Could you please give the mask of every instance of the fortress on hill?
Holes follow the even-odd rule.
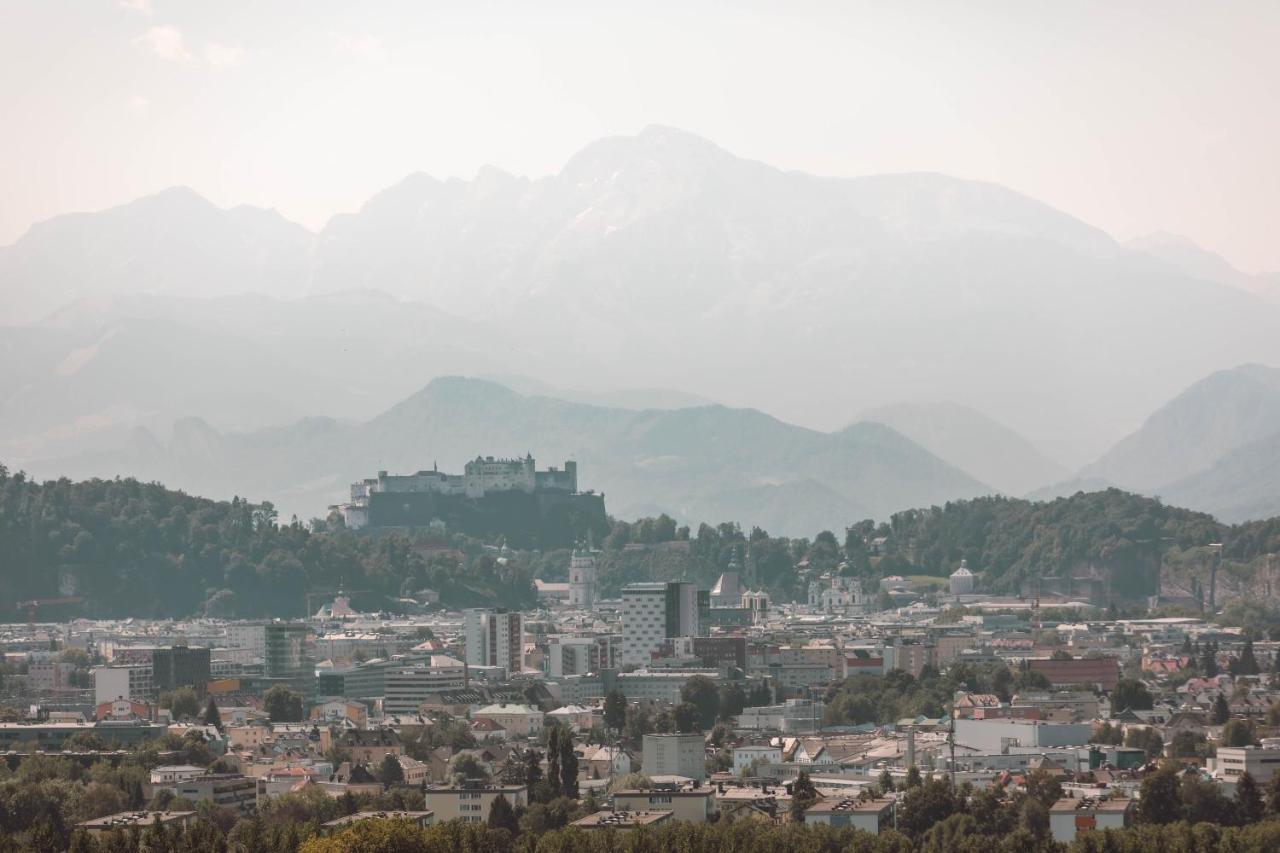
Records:
[[[531,453],[522,458],[498,458],[480,455],[465,464],[463,474],[441,473],[437,467],[405,475],[394,475],[384,471],[351,485],[349,501],[335,507],[349,529],[426,526],[438,521],[467,532],[475,532],[478,525],[493,533],[494,524],[514,523],[530,511],[543,520],[550,516],[581,512],[591,519],[605,519],[603,494],[578,491],[577,462],[566,461],[563,468],[537,470]],[[507,523],[497,520],[508,515]]]

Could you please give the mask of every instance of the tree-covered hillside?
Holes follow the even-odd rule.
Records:
[[[300,616],[306,593],[357,589],[356,606],[365,609],[391,606],[390,599],[433,589],[447,608],[487,605],[534,606],[533,580],[566,581],[569,550],[502,549],[503,538],[477,539],[455,530],[356,532],[343,529],[339,520],[279,523],[271,504],[209,500],[134,480],[36,481],[0,468],[0,619],[21,600],[72,595],[85,599],[74,612],[102,616]],[[836,569],[873,580],[890,574],[946,576],[964,558],[979,575],[979,590],[1014,593],[1025,579],[1097,571],[1110,578],[1111,597],[1132,599],[1153,593],[1158,566],[1167,582],[1206,573],[1213,543],[1225,543],[1217,604],[1245,594],[1249,575],[1280,551],[1280,519],[1228,528],[1210,517],[1114,489],[1040,502],[1002,498],[983,498],[897,513],[888,522],[856,521],[837,533],[821,530],[812,539],[779,537],[731,522],[688,528],[663,515],[631,521],[610,519],[606,534],[594,539],[602,593],[612,597],[632,581],[689,580],[709,588],[721,571],[738,570],[745,585],[766,590],[779,602],[804,598],[808,581]],[[1235,579],[1228,596],[1223,581],[1229,572]]]
[[[448,606],[499,604],[530,606],[534,599],[531,577],[515,566],[500,565],[476,543],[462,546],[423,534],[360,535],[340,529],[314,531],[296,521],[280,525],[270,504],[253,504],[239,498],[222,503],[130,479],[36,482],[0,467],[0,614],[13,612],[18,600],[71,595],[85,598],[81,611],[95,615],[144,616],[183,616],[205,612],[223,616],[301,616],[304,609],[304,593],[345,587],[364,591],[356,603],[377,607],[390,598],[434,588]]]
[[[1208,515],[1165,505],[1156,500],[1114,489],[1039,502],[998,497],[953,502],[940,507],[895,513],[880,533],[887,536],[885,555],[878,565],[881,574],[948,574],[963,559],[982,574],[981,588],[994,591],[1016,591],[1023,580],[1033,576],[1060,576],[1092,568],[1109,573],[1116,594],[1140,596],[1154,591],[1156,571],[1170,549],[1187,549],[1223,541],[1227,528]]]

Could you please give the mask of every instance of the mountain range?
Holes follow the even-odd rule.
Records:
[[[1242,513],[1267,498],[1267,484],[1235,487],[1241,472],[1268,470],[1270,402],[1256,384],[1242,379],[1231,400],[1257,398],[1258,418],[1212,427],[1211,397],[1188,397],[1174,422],[1159,414],[1204,378],[1242,364],[1280,364],[1280,306],[1273,276],[1249,276],[1183,239],[1160,234],[1123,244],[1070,215],[1004,187],[928,173],[832,178],[785,171],[737,157],[706,140],[670,127],[591,142],[555,175],[530,180],[487,166],[470,181],[413,174],[312,234],[268,209],[218,208],[188,189],[176,188],[105,211],[54,217],[0,253],[0,454],[8,464],[55,475],[87,459],[156,459],[195,472],[193,457],[222,452],[227,471],[254,471],[225,455],[304,433],[323,459],[323,435],[361,435],[438,376],[494,376],[530,398],[584,404],[592,411],[665,410],[664,417],[747,410],[807,429],[828,450],[853,429],[855,450],[877,446],[870,423],[943,464],[935,484],[868,490],[798,470],[734,479],[720,498],[713,482],[678,486],[679,495],[655,503],[619,469],[594,482],[638,508],[716,512],[761,501],[767,518],[841,518],[994,489],[1018,495],[1049,483],[1116,483]],[[441,452],[420,438],[414,448],[365,447],[354,470],[284,475],[269,494],[314,513],[312,502],[383,457],[410,468]],[[502,435],[545,459],[576,451],[574,443]],[[448,450],[454,460],[501,449],[474,442]],[[760,448],[724,439],[738,462]]]
[[[478,453],[517,455],[536,449],[540,464],[558,464],[571,457],[579,463],[581,487],[605,489],[609,512],[625,519],[667,511],[686,522],[733,520],[778,534],[811,535],[823,528],[838,530],[861,518],[884,517],[897,509],[989,493],[991,489],[883,424],[862,421],[830,434],[790,425],[757,411],[709,405],[670,410],[610,408],[519,394],[491,381],[445,376],[377,416],[357,424],[315,417],[286,426],[246,432],[221,432],[199,419],[179,421],[167,442],[138,427],[122,450],[84,453],[30,466],[36,476],[56,472],[79,478],[127,474],[169,482],[194,493],[224,498],[243,493],[273,499],[283,515],[319,516],[327,505],[342,501],[349,483],[380,471],[411,472],[434,465],[453,472]]]

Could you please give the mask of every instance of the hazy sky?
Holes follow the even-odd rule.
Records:
[[[1124,239],[1160,229],[1185,234],[1249,271],[1280,270],[1280,2],[1064,2],[660,2],[400,2],[104,0],[0,0],[0,244],[13,241],[33,222],[64,211],[103,208],[175,184],[187,184],[219,203],[269,206],[313,228],[415,170],[469,177],[486,162],[533,177],[556,171],[578,148],[601,135],[635,133],[650,122],[673,125],[701,134],[738,154],[787,168],[837,176],[921,169],[999,182],[1055,205]]]

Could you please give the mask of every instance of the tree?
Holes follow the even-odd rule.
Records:
[[[1211,644],[1205,643],[1201,657],[1200,666],[1201,674],[1206,678],[1211,678],[1216,677],[1219,673],[1219,669],[1216,658],[1216,652]]]
[[[1216,725],[1224,725],[1230,717],[1230,712],[1228,703],[1224,695],[1219,693],[1213,704],[1211,714],[1211,721]]]
[[[509,801],[503,795],[499,794],[491,805],[487,823],[490,828],[497,829],[505,829],[513,835],[518,834],[520,829],[519,820]]]
[[[81,731],[73,734],[62,743],[62,752],[88,752],[103,751],[107,750],[107,744],[101,736],[89,731]]]
[[[1143,683],[1135,679],[1119,679],[1112,695],[1112,708],[1114,713],[1125,710],[1151,710],[1153,706],[1153,698]]]
[[[700,720],[698,707],[690,703],[685,702],[678,705],[672,711],[674,726],[677,732],[684,733],[698,732]]]
[[[1260,667],[1255,656],[1252,637],[1246,639],[1243,649],[1237,663],[1236,669],[1238,674],[1245,675],[1256,675],[1260,673]]]
[[[1228,747],[1240,747],[1253,745],[1254,735],[1251,723],[1233,719],[1227,722],[1222,731],[1221,745]]]
[[[487,781],[488,773],[481,762],[473,753],[463,752],[455,756],[452,760],[449,767],[450,774],[455,784],[460,784],[468,780],[476,780]]]
[[[569,731],[565,730],[561,732],[560,745],[560,751],[561,791],[563,796],[576,800],[578,796],[578,782],[579,762],[574,747],[573,737]]]
[[[803,822],[805,812],[818,798],[816,787],[811,780],[807,772],[801,770],[795,780],[792,787],[792,801],[790,807],[790,817],[793,822]]]
[[[909,768],[906,775],[904,783],[904,789],[910,789],[919,787],[922,783],[921,773],[916,765],[912,764]]]
[[[1142,822],[1153,824],[1167,824],[1179,820],[1182,814],[1179,780],[1175,766],[1167,763],[1155,772],[1148,775],[1141,784],[1138,808],[1138,816]]]
[[[1236,792],[1236,806],[1241,823],[1247,826],[1259,822],[1264,816],[1264,806],[1261,792],[1257,783],[1250,773],[1244,772],[1237,781]]]
[[[160,698],[161,707],[167,707],[175,720],[193,719],[200,713],[200,707],[194,690],[190,687],[181,687],[164,694]]]
[[[719,719],[726,720],[742,713],[747,704],[747,697],[740,684],[736,681],[722,683],[719,689],[719,706],[718,715]]]
[[[1267,795],[1267,814],[1271,817],[1280,817],[1280,773],[1276,773],[1272,778],[1268,786]]]
[[[263,706],[272,722],[300,722],[303,718],[303,696],[283,685],[277,684],[268,689],[264,695]]]
[[[561,739],[562,729],[559,725],[548,727],[547,754],[548,766],[546,780],[551,798],[560,797],[563,792],[563,782],[561,766],[562,753],[561,746]]]
[[[388,788],[404,782],[404,776],[403,769],[397,757],[391,753],[387,753],[382,760],[379,770],[378,776],[383,785]]]
[[[720,706],[720,693],[714,681],[703,675],[693,675],[681,688],[681,702],[693,705],[697,710],[699,724],[702,729],[710,729],[714,724],[719,714]]]
[[[958,810],[956,799],[949,782],[944,779],[930,779],[917,786],[909,788],[902,801],[899,812],[899,829],[914,838],[918,838],[932,826],[947,819]]]
[[[1144,750],[1148,759],[1154,759],[1162,754],[1164,745],[1162,737],[1155,728],[1141,727],[1143,728],[1132,728],[1127,734],[1125,740],[1127,746]]]
[[[205,725],[213,726],[221,731],[222,727],[220,713],[214,697],[210,696],[206,705],[204,713],[203,721]]]
[[[625,723],[628,704],[625,695],[620,691],[615,689],[609,692],[605,698],[604,705],[604,719],[606,726],[617,732],[621,732]]]
[[[766,681],[762,680],[753,684],[748,694],[747,707],[756,707],[767,706],[771,704],[773,700],[772,693]],[[1276,657],[1280,658],[1280,654]]]
[[[1205,822],[1229,825],[1235,822],[1234,803],[1223,795],[1219,786],[1215,783],[1204,780],[1196,775],[1185,775],[1181,782],[1182,818],[1192,824]]]
[[[1014,680],[1013,674],[1007,666],[1000,666],[995,672],[992,677],[992,691],[1000,698],[1002,702],[1007,702],[1011,699]]]

